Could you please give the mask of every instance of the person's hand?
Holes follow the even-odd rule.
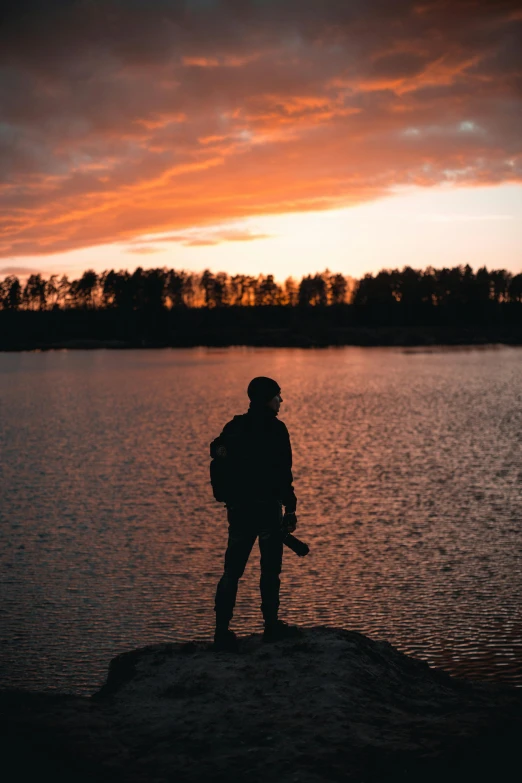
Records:
[[[297,517],[295,512],[285,512],[283,519],[283,529],[288,533],[292,533],[296,530],[297,524]]]

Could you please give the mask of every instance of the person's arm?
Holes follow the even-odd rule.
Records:
[[[283,424],[284,430],[282,440],[282,469],[281,484],[282,494],[281,499],[287,515],[295,514],[297,504],[297,500],[293,485],[292,460],[292,451],[289,434],[285,424]]]

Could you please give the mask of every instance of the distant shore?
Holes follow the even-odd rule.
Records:
[[[381,327],[367,328],[349,327],[332,329],[318,334],[297,332],[287,329],[261,329],[248,333],[235,334],[228,330],[216,330],[191,334],[181,333],[167,340],[146,338],[128,340],[91,337],[62,338],[58,340],[21,339],[14,334],[0,334],[0,352],[64,350],[89,350],[104,349],[109,350],[245,346],[249,347],[320,348],[339,346],[382,347],[419,347],[452,346],[522,345],[522,329],[487,329],[483,330],[439,328]]]
[[[454,345],[471,346],[493,344],[522,345],[522,303],[506,303],[479,312],[471,308],[435,308],[417,312],[407,308],[359,307],[348,305],[321,307],[281,307],[277,306],[152,309],[102,309],[90,308],[39,310],[0,310],[0,351],[22,351],[74,349],[122,349],[207,346],[212,347],[240,346],[317,348],[335,346],[419,346]]]

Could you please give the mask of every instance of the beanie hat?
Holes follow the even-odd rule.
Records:
[[[262,376],[258,376],[251,380],[248,386],[247,393],[252,403],[257,404],[266,404],[274,397],[279,394],[281,390],[277,382],[270,378]]]

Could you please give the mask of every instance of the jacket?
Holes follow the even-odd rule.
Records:
[[[230,496],[227,500],[227,505],[257,501],[276,499],[284,505],[288,513],[296,510],[297,501],[293,486],[292,461],[292,452],[289,434],[286,426],[269,407],[258,408],[251,406],[247,413],[236,416],[225,425],[221,434],[230,445],[231,472],[232,476]]]

